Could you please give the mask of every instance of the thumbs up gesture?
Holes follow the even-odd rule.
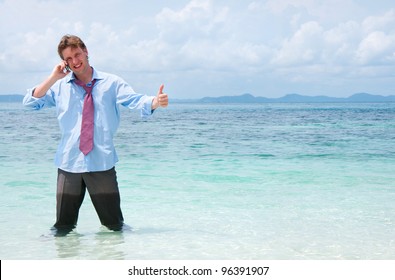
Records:
[[[163,92],[164,85],[162,84],[159,89],[157,95],[154,100],[152,105],[153,109],[155,109],[159,107],[167,107],[168,105],[168,96],[167,94]]]

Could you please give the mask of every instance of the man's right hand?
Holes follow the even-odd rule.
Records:
[[[46,79],[39,85],[35,88],[33,92],[33,96],[38,98],[43,97],[53,84],[58,80],[63,78],[71,72],[66,69],[66,63],[62,60],[60,63],[55,66],[50,76]]]
[[[63,78],[71,72],[68,70],[67,69],[67,65],[65,61],[62,61],[54,67],[52,74],[54,77],[55,78],[58,80],[62,78]]]

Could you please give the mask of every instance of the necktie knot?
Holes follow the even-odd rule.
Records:
[[[95,79],[90,82],[91,83],[86,84],[81,81],[77,79],[74,80],[76,84],[80,86],[84,89],[86,93],[90,94],[92,90],[96,80]]]
[[[83,87],[86,92],[84,99],[82,114],[81,130],[80,141],[80,145],[79,147],[83,154],[86,155],[93,149],[94,122],[94,107],[93,98],[91,93],[96,80],[93,81],[87,85],[80,81],[76,79],[75,81],[79,86]]]

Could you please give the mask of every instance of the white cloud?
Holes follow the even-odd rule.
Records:
[[[302,24],[300,28],[290,39],[286,39],[282,45],[279,49],[275,57],[273,58],[272,63],[276,65],[295,65],[309,63],[315,61],[319,58],[321,53],[323,28],[316,21],[313,21]]]
[[[157,20],[162,23],[167,22],[178,23],[182,23],[193,20],[198,20],[204,18],[209,18],[211,14],[212,10],[212,4],[210,0],[204,0],[200,1],[196,0],[193,0],[180,10],[176,11],[166,7],[157,15]]]
[[[360,7],[355,1],[349,0],[282,0],[268,0],[265,5],[266,9],[267,9],[276,14],[281,15],[289,11],[306,11],[308,15],[314,18],[323,22],[334,22],[343,20],[350,17],[350,12],[352,11],[354,16],[360,12]]]
[[[187,41],[191,38],[208,38],[213,39],[213,37],[218,31],[219,25],[227,20],[227,14],[228,10],[227,7],[216,7],[211,0],[197,1],[199,0],[193,0],[184,7],[178,10],[174,10],[169,8],[164,8],[160,13],[156,15],[156,22],[160,31],[161,39],[177,44]]]
[[[56,52],[56,47],[62,35],[72,33],[79,35],[87,44],[93,66],[103,70],[126,75],[145,89],[153,82],[169,80],[178,94],[201,94],[202,90],[197,90],[193,93],[185,86],[196,78],[206,94],[221,94],[218,85],[223,86],[223,91],[246,88],[250,92],[263,92],[270,89],[270,94],[280,95],[298,88],[318,88],[318,83],[326,82],[329,89],[333,85],[344,86],[343,91],[360,87],[354,80],[367,78],[366,83],[370,82],[373,89],[378,83],[372,77],[385,77],[394,71],[395,49],[395,11],[392,0],[384,0],[374,3],[351,0],[340,1],[308,0],[257,0],[248,2],[217,0],[168,0],[166,4],[121,0],[98,4],[93,0],[81,1],[0,0],[0,25],[7,27],[0,30],[0,81],[3,93],[19,91],[38,82],[37,75],[41,78],[48,74],[59,59]],[[20,80],[11,78],[15,72],[28,84],[21,84]],[[387,83],[379,86],[387,91],[394,86]]]
[[[379,64],[383,63],[390,62],[389,60],[393,60],[394,56],[395,42],[395,36],[389,36],[383,32],[379,31],[376,31],[371,33],[365,38],[361,42],[356,53],[356,58],[359,63],[364,64]]]
[[[360,65],[370,66],[379,66],[385,64],[391,64],[394,62],[395,36],[395,9],[391,9],[383,13],[376,15],[366,17],[360,24],[360,31],[361,37],[355,51],[354,56],[355,61]],[[372,69],[368,71],[371,73]]]
[[[390,32],[395,32],[395,9],[392,9],[380,15],[369,16],[365,19],[363,20],[362,25],[363,30],[368,33],[371,32],[381,30],[387,30]]]

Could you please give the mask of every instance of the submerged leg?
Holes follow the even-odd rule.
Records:
[[[52,229],[56,230],[60,235],[65,235],[74,229],[77,223],[78,219],[79,210],[84,199],[86,188],[85,184],[82,179],[82,175],[79,173],[72,173],[68,172],[58,169],[57,190],[57,209],[56,213],[57,217],[56,222]]]
[[[89,192],[93,204],[101,222],[105,226],[109,229],[115,231],[119,231],[123,229],[124,221],[120,205],[120,197],[117,180],[115,168],[105,171],[84,173],[84,180]]]

